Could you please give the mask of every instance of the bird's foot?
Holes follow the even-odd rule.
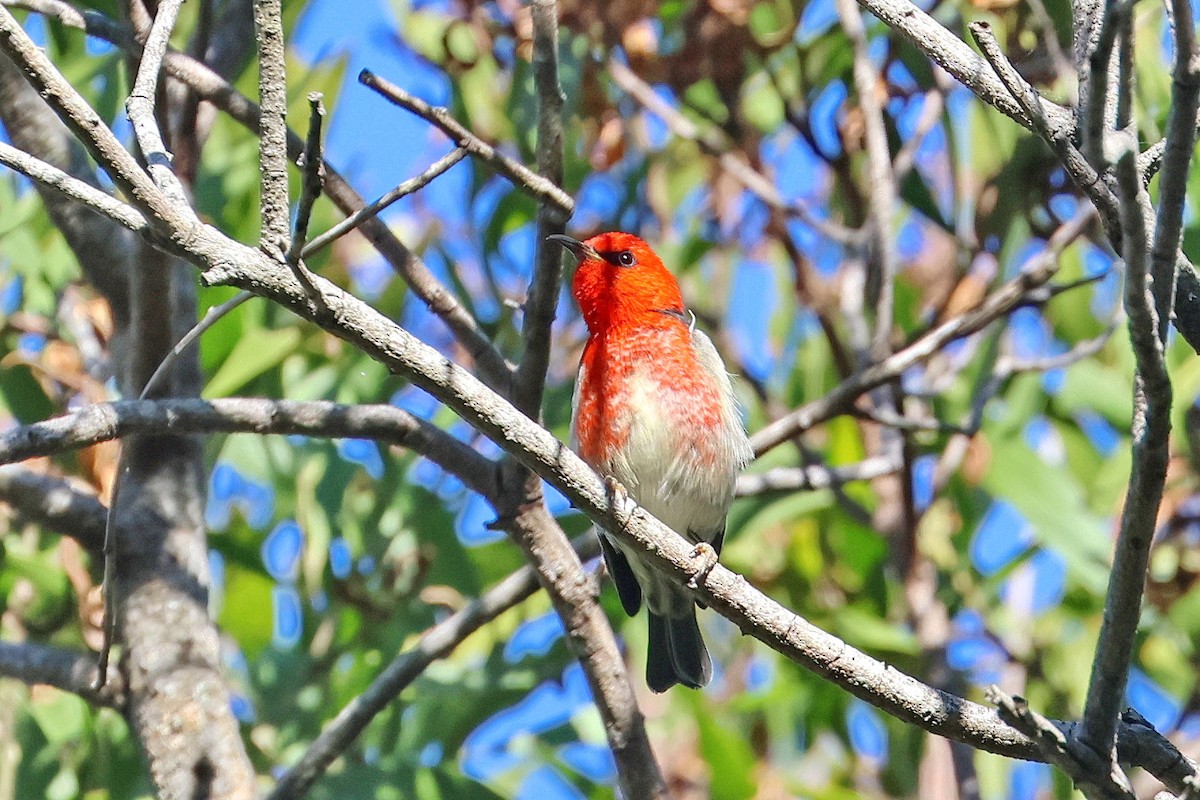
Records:
[[[628,504],[629,500],[628,492],[625,488],[617,479],[610,475],[605,475],[604,481],[606,492],[609,502],[610,508],[617,509],[625,508]]]
[[[695,590],[717,564],[719,556],[716,550],[708,542],[700,542],[695,545],[688,556],[693,560],[701,559],[701,565],[698,571],[691,576],[687,582],[688,588]]]

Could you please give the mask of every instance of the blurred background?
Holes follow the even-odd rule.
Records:
[[[1132,366],[1112,256],[1098,229],[1089,229],[1062,252],[1057,284],[1079,283],[945,348],[902,376],[903,456],[871,479],[777,492],[747,481],[731,516],[723,563],[816,625],[919,679],[979,701],[993,682],[1053,717],[1079,717],[1100,619],[1112,540],[1129,471]],[[862,234],[871,196],[852,52],[833,0],[687,0],[603,2],[561,2],[560,63],[567,106],[565,188],[578,200],[571,235],[621,228],[648,239],[680,279],[686,299],[734,371],[750,431],[829,391],[860,365]],[[212,601],[247,746],[259,774],[279,774],[407,642],[522,564],[483,500],[429,462],[369,442],[235,435],[208,440]],[[642,684],[645,620],[626,619],[609,585],[602,598],[626,646],[653,742],[673,789],[683,799],[954,797],[974,778],[982,798],[1070,797],[1069,783],[1047,767],[959,749],[894,720],[768,650],[710,611],[700,615],[717,674],[706,690],[650,695]],[[409,687],[312,789],[311,798],[611,798],[615,774],[599,718],[547,600],[538,594],[485,627]],[[873,17],[864,18],[900,194],[890,222],[901,268],[895,283],[895,348],[964,311],[1026,267],[1082,205],[1046,146],[971,95]],[[451,113],[478,135],[532,165],[536,118],[528,6],[515,1],[285,2],[293,129],[306,127],[306,92],[323,91],[329,115],[326,155],[367,199],[420,172],[453,148],[445,135],[357,84],[364,67]],[[26,180],[0,173],[0,415],[12,426],[115,395],[104,361],[111,323]],[[534,202],[470,158],[383,214],[389,225],[463,301],[507,356],[519,353],[520,314],[535,250]],[[1200,509],[1187,409],[1200,388],[1200,365],[1183,342],[1172,343],[1177,435],[1128,702],[1193,757],[1200,750],[1195,641],[1200,622]],[[256,298],[204,336],[205,395],[396,403],[494,456],[500,451],[422,392],[323,332]],[[4,680],[0,694],[0,798],[139,798],[152,793],[125,721],[68,693]],[[0,544],[0,635],[97,647],[98,572],[75,544],[0,508],[8,524]],[[926,0],[920,5],[956,33],[987,18],[1021,71],[1048,97],[1069,104],[1075,93],[1066,0]],[[257,239],[257,138],[220,114],[197,166],[195,202],[203,217],[244,243]],[[356,233],[309,264],[463,364],[451,335]],[[24,24],[126,140],[124,58],[111,47],[30,13]],[[754,463],[752,476],[799,464],[861,472],[879,450],[882,422],[866,413],[834,417]],[[1169,87],[1170,40],[1160,7],[1137,12],[1143,143],[1161,136]],[[584,325],[565,290],[559,307],[544,423],[565,441]],[[116,446],[107,444],[42,462],[45,469],[77,476],[102,495],[111,487]],[[587,522],[551,489],[550,505],[570,534]],[[314,210],[314,233],[341,219],[323,198]],[[1192,201],[1183,249],[1194,256],[1199,231]],[[233,290],[203,288],[201,309],[229,299]],[[185,4],[179,31],[183,43],[202,4]],[[257,77],[251,66],[236,85],[254,97]],[[765,180],[748,189],[745,169]]]

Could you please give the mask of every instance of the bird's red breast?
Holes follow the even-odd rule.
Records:
[[[602,234],[584,242],[601,257],[581,260],[574,281],[574,294],[590,331],[581,361],[574,434],[581,457],[596,468],[605,469],[616,451],[626,446],[634,422],[651,414],[678,433],[677,441],[689,448],[697,466],[709,466],[718,455],[705,445],[715,438],[703,435],[722,426],[721,388],[697,358],[678,283],[649,246],[636,236],[619,232]]]

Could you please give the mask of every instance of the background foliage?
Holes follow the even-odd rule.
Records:
[[[904,376],[905,413],[925,422],[910,434],[900,500],[890,478],[810,491],[760,494],[738,501],[731,518],[724,563],[820,627],[924,680],[977,698],[994,681],[1052,716],[1079,716],[1101,612],[1112,535],[1128,474],[1132,355],[1122,332],[1075,358],[1075,348],[1105,335],[1121,312],[1112,255],[1095,231],[1065,249],[1058,282],[1093,279],[952,346]],[[736,374],[750,430],[833,388],[855,362],[845,309],[854,254],[834,234],[863,224],[870,194],[850,53],[832,1],[675,2],[563,3],[560,59],[568,112],[566,187],[578,200],[572,233],[617,228],[641,233],[675,270],[702,325],[713,331]],[[488,506],[430,463],[366,442],[237,435],[209,440],[212,597],[247,745],[261,776],[286,766],[407,641],[521,564],[520,553],[489,527]],[[611,797],[614,768],[586,687],[545,598],[537,595],[486,627],[416,681],[313,790],[312,797]],[[897,342],[909,341],[1020,271],[1080,205],[1046,147],[937,72],[909,45],[867,19],[893,153],[912,152],[893,226],[902,265],[896,288]],[[356,85],[353,77],[365,66],[450,111],[475,132],[531,164],[535,122],[528,9],[514,2],[360,2],[352,14],[337,0],[286,3],[294,128],[304,129],[307,92],[322,91],[332,116],[327,155],[374,197],[450,150],[447,139]],[[719,672],[710,688],[641,698],[660,761],[680,795],[718,798],[924,796],[948,770],[949,750],[778,657],[711,613],[701,617]],[[113,394],[104,364],[111,325],[27,181],[0,175],[0,406],[11,421],[33,421]],[[513,355],[534,248],[533,201],[469,159],[385,216]],[[493,454],[494,446],[371,359],[258,299],[222,320],[202,341],[207,397],[241,395],[399,404]],[[138,750],[121,718],[54,689],[0,683],[0,797],[129,798],[151,793]],[[1193,755],[1200,737],[1195,691],[1198,521],[1193,452],[1178,438],[1128,700]],[[0,543],[0,630],[5,638],[97,646],[97,570],[73,543],[11,515]],[[1056,60],[1069,45],[1066,2],[944,1],[925,6],[953,31],[987,18],[1024,71],[1048,97],[1069,102],[1075,88]],[[234,122],[220,118],[200,162],[195,201],[201,215],[244,243],[257,238],[257,140]],[[451,336],[354,235],[309,265],[456,357]],[[121,135],[128,76],[116,51],[31,14],[26,25]],[[804,462],[854,466],[878,448],[878,424],[842,415],[754,464],[752,473]],[[1157,140],[1165,119],[1170,43],[1159,7],[1137,12],[1143,142]],[[1048,767],[973,753],[982,797],[1067,797],[1071,791]],[[563,293],[544,420],[564,440],[583,325]],[[626,63],[699,132],[683,137],[611,79],[607,58]],[[102,445],[40,464],[108,491],[115,448]],[[775,210],[720,167],[713,152],[736,153],[805,213]],[[1185,432],[1200,369],[1179,341],[1169,350],[1178,394],[1176,429]],[[603,598],[640,674],[645,621],[625,621],[609,588]],[[881,533],[879,520],[898,504],[914,508],[914,527]],[[962,433],[993,374],[1001,376],[968,444]],[[569,533],[584,530],[584,519],[552,500]],[[231,289],[202,289],[201,307],[227,300]],[[341,218],[320,200],[313,231]],[[1184,250],[1192,254],[1200,228],[1188,214]],[[237,83],[255,94],[252,68]],[[179,27],[183,44],[197,10]]]

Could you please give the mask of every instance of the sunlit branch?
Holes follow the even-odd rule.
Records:
[[[466,149],[457,148],[437,161],[419,175],[400,183],[374,201],[364,206],[306,244],[300,254],[304,259],[309,257],[377,215],[398,200],[423,188],[460,161],[466,156]]]
[[[1085,206],[1074,218],[1059,229],[1049,242],[1047,250],[1036,257],[1020,274],[987,297],[978,307],[950,319],[925,334],[908,346],[852,375],[827,395],[804,405],[755,433],[750,439],[756,453],[761,455],[815,425],[845,411],[856,398],[876,387],[901,376],[904,371],[936,354],[948,343],[976,332],[1025,303],[1056,274],[1058,256],[1064,247],[1076,238],[1093,219],[1094,210]]]
[[[126,110],[138,144],[147,165],[147,170],[154,183],[176,208],[177,213],[191,217],[191,221],[198,223],[188,201],[187,195],[173,168],[156,119],[156,100],[162,63],[183,0],[160,0],[153,23],[143,48],[133,86],[126,104]]]
[[[349,703],[325,726],[300,759],[281,776],[265,800],[282,800],[303,796],[334,760],[343,753],[372,720],[383,710],[432,663],[447,656],[472,633],[534,594],[540,588],[537,575],[531,566],[525,566],[511,574],[482,595],[423,633],[415,643],[401,652],[372,682],[366,689]],[[576,544],[580,559],[596,558],[599,551],[598,539],[589,534]]]
[[[289,240],[289,187],[287,163],[287,90],[284,40],[280,0],[253,0],[254,18],[259,58],[258,80],[260,108],[259,131],[259,162],[261,181],[261,220],[260,247],[281,258],[287,249]]]
[[[517,187],[537,200],[550,203],[568,215],[574,212],[574,200],[557,185],[543,176],[537,174],[519,162],[505,155],[464,127],[445,108],[432,106],[392,83],[368,70],[363,70],[358,77],[360,82],[394,104],[426,120],[444,132],[456,146],[465,148],[469,153],[486,163],[509,180]]]

